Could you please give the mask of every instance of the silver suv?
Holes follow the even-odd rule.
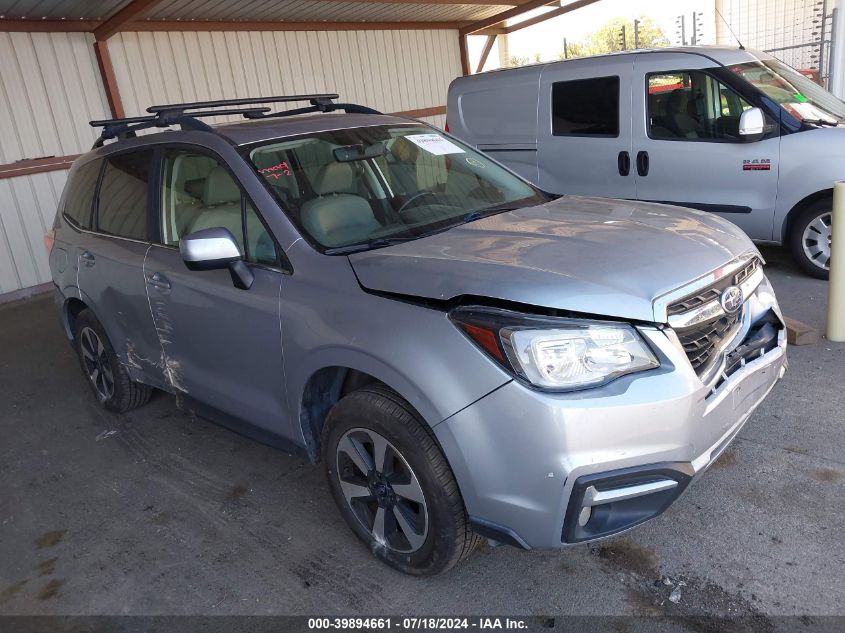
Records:
[[[755,247],[736,226],[714,215],[657,204],[549,195],[458,140],[421,123],[333,101],[334,94],[153,106],[148,117],[96,122],[104,131],[94,149],[74,163],[55,221],[50,261],[62,322],[96,397],[110,411],[125,411],[146,402],[153,388],[176,394],[185,406],[235,429],[324,463],[330,487],[345,521],[379,559],[409,574],[442,573],[470,552],[480,536],[524,548],[558,548],[615,534],[659,515],[719,456],[786,369],[784,322]],[[255,104],[305,99],[310,105],[277,113]],[[254,119],[210,127],[201,118],[222,113]],[[135,136],[142,129],[176,125],[180,130]]]

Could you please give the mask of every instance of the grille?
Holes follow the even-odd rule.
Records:
[[[720,290],[716,288],[712,287],[699,294],[688,297],[669,306],[667,312],[669,316],[673,315],[682,314],[693,309],[719,298],[720,294]]]
[[[693,368],[699,375],[707,368],[719,345],[726,337],[732,334],[741,319],[743,310],[735,314],[723,316],[688,328],[677,329],[676,333]],[[667,315],[675,315],[682,314],[718,299],[725,288],[732,285],[738,285],[747,279],[759,268],[761,263],[759,259],[754,258],[732,275],[724,277],[705,289],[676,301],[667,307]]]
[[[713,356],[719,343],[732,331],[739,321],[741,315],[741,311],[733,315],[726,315],[716,320],[682,330],[676,332],[686,354],[693,368],[698,372],[707,365]]]

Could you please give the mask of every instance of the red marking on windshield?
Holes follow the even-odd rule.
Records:
[[[258,172],[268,178],[277,179],[284,175],[288,177],[292,176],[292,172],[287,162],[281,162],[279,164],[259,169]]]

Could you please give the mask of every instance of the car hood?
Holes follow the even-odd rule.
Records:
[[[754,246],[737,226],[713,214],[660,204],[593,198],[565,196],[545,204],[506,212],[460,225],[444,232],[398,245],[349,255],[350,261],[362,286],[371,290],[447,301],[462,295],[485,297],[581,313],[647,321],[663,321],[665,315],[655,313],[655,299],[714,270],[743,253],[754,250]]]

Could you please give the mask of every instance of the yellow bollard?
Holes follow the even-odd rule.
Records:
[[[832,214],[832,234],[828,308],[827,339],[834,342],[845,342],[845,180],[834,183],[833,209]]]

